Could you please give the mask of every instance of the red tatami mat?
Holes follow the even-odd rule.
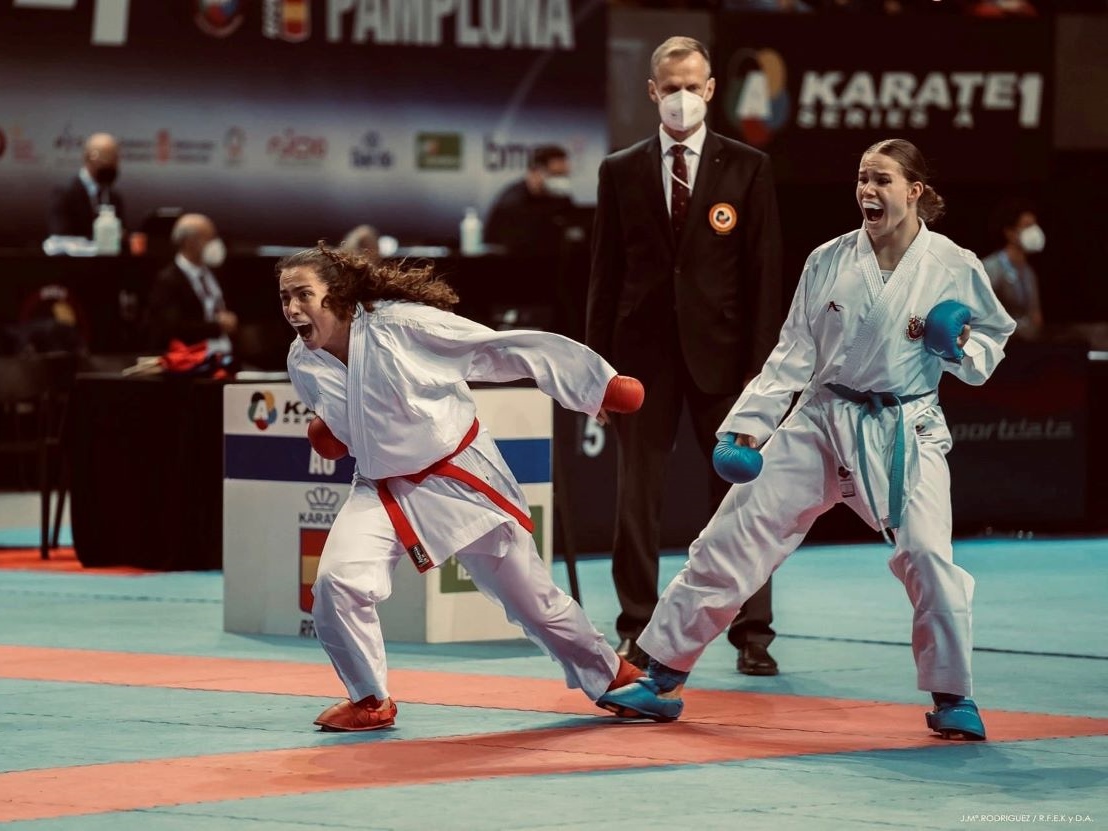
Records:
[[[941,743],[923,728],[923,705],[689,689],[683,719],[670,725],[622,722],[600,712],[578,691],[567,691],[559,681],[396,669],[389,675],[393,694],[402,705],[397,729],[367,735],[365,743],[44,769],[0,774],[0,800],[6,819],[23,820],[224,800],[477,779],[709,763],[775,757],[934,746]],[[314,696],[343,695],[329,665],[319,664],[0,646],[0,678]],[[598,715],[576,727],[403,741],[404,703]],[[985,715],[992,742],[1108,734],[1108,720],[987,710]]]

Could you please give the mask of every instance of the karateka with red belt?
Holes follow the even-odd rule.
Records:
[[[476,407],[467,382],[503,382],[527,378],[565,407],[605,419],[608,411],[628,412],[642,405],[642,384],[620,375],[594,351],[563,336],[537,331],[496,331],[449,312],[458,297],[429,270],[371,263],[357,255],[320,246],[285,258],[277,265],[283,314],[299,334],[288,352],[288,373],[301,400],[317,414],[308,432],[316,450],[329,459],[351,454],[356,460],[355,479],[328,535],[313,590],[315,631],[350,696],[324,711],[314,722],[327,731],[371,730],[393,724],[397,710],[388,688],[386,654],[376,605],[390,596],[393,568],[407,555],[421,572],[456,556],[482,593],[502,606],[508,618],[563,667],[569,688],[580,688],[593,700],[642,674],[620,657],[572,598],[555,585],[534,544],[526,499],[490,435],[476,420]]]

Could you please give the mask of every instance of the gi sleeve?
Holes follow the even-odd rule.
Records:
[[[960,298],[972,311],[970,322],[971,332],[969,341],[963,346],[965,355],[961,363],[944,362],[943,368],[970,385],[981,385],[989,378],[1004,355],[1004,346],[1016,327],[1016,323],[1004,308],[994,292],[990,278],[981,262],[971,255],[965,257],[969,267],[968,286],[962,289],[968,297]]]
[[[443,357],[455,364],[462,379],[468,382],[505,382],[532,378],[538,388],[568,409],[593,415],[599,412],[608,382],[616,375],[615,369],[598,354],[582,344],[560,335],[541,331],[523,330],[496,331],[460,316],[440,311],[434,320],[411,328],[409,333],[412,346]]]
[[[760,447],[770,437],[792,404],[794,394],[804,388],[812,378],[815,368],[816,347],[809,323],[808,298],[816,271],[816,259],[813,253],[806,264],[792,301],[791,307],[776,344],[759,373],[747,386],[717,431],[717,437],[722,438],[728,433],[747,434],[753,436]]]

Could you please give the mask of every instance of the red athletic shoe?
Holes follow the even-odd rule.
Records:
[[[348,699],[331,706],[321,713],[313,723],[320,726],[323,732],[367,731],[394,725],[397,708],[391,697],[381,702],[372,695],[357,702],[353,702]]]
[[[616,676],[608,687],[607,692],[609,692],[632,683],[638,678],[644,676],[645,672],[629,662],[621,656],[617,656],[620,662]]]

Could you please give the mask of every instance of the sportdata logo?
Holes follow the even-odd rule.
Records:
[[[273,394],[268,391],[260,391],[252,394],[247,414],[248,419],[253,422],[258,429],[263,431],[276,422],[278,415]]]
[[[765,147],[786,124],[791,114],[791,100],[787,90],[787,75],[785,63],[779,53],[771,49],[742,49],[733,54],[728,64],[727,85],[724,91],[724,104],[726,117],[738,135],[755,147]]]
[[[460,170],[462,166],[462,135],[457,133],[418,133],[416,139],[416,148],[417,168],[423,170]]]

